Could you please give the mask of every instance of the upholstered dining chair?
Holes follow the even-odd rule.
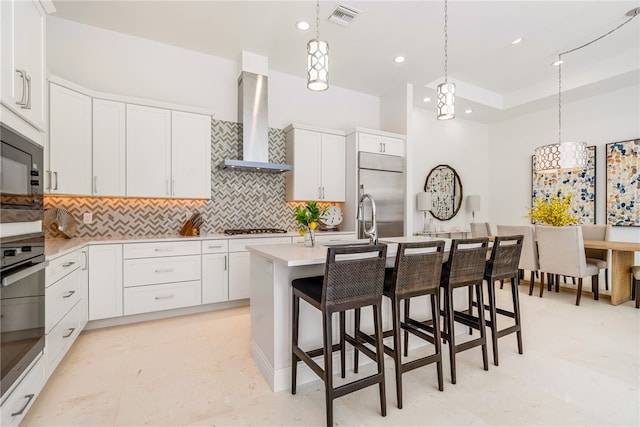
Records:
[[[584,243],[581,226],[573,226],[559,227],[538,225],[536,231],[539,255],[540,270],[546,273],[554,275],[561,275],[578,278],[578,285],[576,301],[576,305],[580,305],[583,278],[591,277],[594,296],[595,301],[599,298],[598,289],[598,282],[599,268],[595,263],[586,259],[584,248]],[[542,297],[544,288],[544,274],[541,274],[540,297]]]
[[[609,250],[603,249],[594,249],[586,248],[585,251],[587,260],[596,264],[600,270],[604,270],[605,285],[605,289],[609,290],[608,277],[608,273],[610,261],[609,260]],[[602,225],[582,224],[581,226],[584,240],[592,240],[605,241],[609,240],[611,229],[611,225]]]
[[[520,260],[518,268],[522,271],[531,271],[530,282],[530,289],[532,289],[535,282],[535,276],[539,269],[539,258],[537,246],[535,239],[535,229],[533,225],[511,226],[513,225],[497,225],[497,234],[502,236],[507,235],[523,235],[524,237]]]
[[[487,237],[492,235],[492,231],[488,222],[484,222],[480,223],[473,222],[469,224],[472,238]]]

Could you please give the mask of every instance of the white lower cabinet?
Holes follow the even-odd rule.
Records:
[[[123,284],[122,267],[123,263],[122,256],[123,249],[121,244],[111,244],[107,245],[89,245],[89,320],[96,320],[123,316]]]
[[[229,298],[229,291],[228,286],[229,282],[228,265],[228,240],[204,240],[202,243],[202,303],[206,304],[227,301]]]
[[[45,383],[46,379],[46,369],[45,357],[40,357],[26,374],[20,382],[2,404],[0,408],[0,426],[5,427],[17,427],[37,398]]]
[[[200,280],[184,282],[160,284],[156,285],[129,287],[124,289],[124,314],[128,315],[193,306],[201,303],[201,291]]]
[[[55,326],[46,336],[45,352],[47,361],[47,370],[48,376],[50,376],[80,333],[81,332],[80,321],[80,304],[76,303],[72,308]]]

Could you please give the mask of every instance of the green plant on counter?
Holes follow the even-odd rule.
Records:
[[[574,215],[571,214],[571,193],[563,198],[559,196],[553,196],[550,201],[546,199],[537,199],[534,207],[529,208],[529,215],[525,216],[525,218],[529,218],[539,223],[555,226],[563,226],[572,225],[578,223],[578,218]]]
[[[297,206],[294,215],[295,220],[299,223],[299,230],[301,235],[308,230],[315,230],[319,221],[321,216],[326,212],[326,208],[321,210],[316,201],[307,201],[305,205],[301,205]]]

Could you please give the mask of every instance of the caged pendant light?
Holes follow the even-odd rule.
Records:
[[[448,75],[447,71],[448,61],[448,34],[447,30],[448,16],[447,0],[445,0],[444,13],[445,18],[444,23],[444,77],[445,81],[437,86],[437,120],[446,120],[455,118],[455,83],[448,83]]]
[[[319,39],[319,0],[316,2],[316,35],[315,39],[311,39],[307,44],[307,88],[312,91],[324,91],[328,89],[329,85],[328,79],[329,69],[328,43]]]
[[[583,169],[587,167],[587,146],[586,142],[563,142],[561,137],[562,125],[562,73],[563,55],[579,50],[590,45],[616,31],[640,14],[640,6],[627,12],[628,19],[613,29],[601,36],[576,48],[558,54],[558,60],[553,64],[558,66],[558,143],[541,146],[535,149],[534,166],[535,173],[551,173],[569,169]]]

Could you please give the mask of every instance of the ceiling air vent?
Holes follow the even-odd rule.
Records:
[[[338,24],[342,26],[347,27],[351,22],[360,12],[359,10],[347,5],[343,4],[339,4],[337,8],[333,11],[329,18],[329,21]]]

